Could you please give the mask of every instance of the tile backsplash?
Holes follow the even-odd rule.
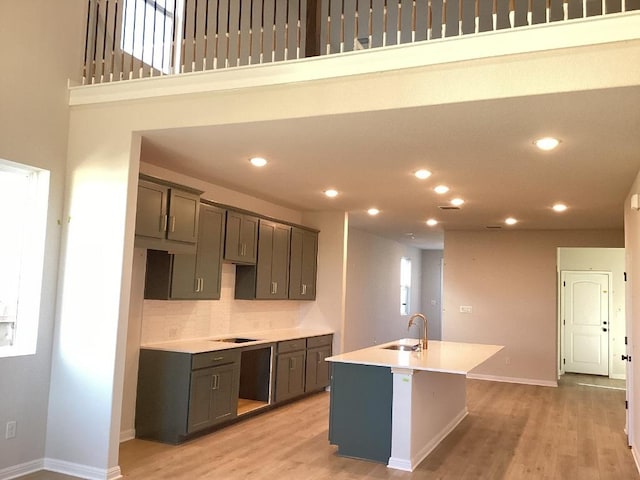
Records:
[[[221,294],[220,300],[179,301],[145,300],[143,304],[141,331],[141,344],[198,338],[240,333],[250,331],[297,327],[300,315],[300,302],[284,300],[276,301],[234,300],[235,264],[223,264]]]

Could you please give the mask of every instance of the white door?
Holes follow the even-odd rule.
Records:
[[[564,366],[565,372],[604,375],[608,375],[609,371],[609,347],[609,277],[609,273],[575,272],[562,272],[562,276],[564,343]]]

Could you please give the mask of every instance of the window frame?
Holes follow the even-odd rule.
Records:
[[[36,354],[43,276],[50,180],[49,171],[7,160],[0,158],[0,171],[27,176],[26,192],[22,215],[26,221],[16,227],[20,229],[22,241],[20,252],[17,303],[15,310],[13,344],[0,346],[0,358]],[[7,232],[12,227],[7,226]]]

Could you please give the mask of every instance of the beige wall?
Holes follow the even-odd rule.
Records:
[[[442,268],[443,250],[422,250],[422,310],[428,318],[429,330],[429,339],[440,340],[442,337],[442,327],[441,322],[442,318]]]
[[[554,385],[557,379],[557,319],[556,259],[558,247],[623,247],[623,231],[532,231],[514,230],[493,232],[457,231],[445,232],[443,304],[443,340],[505,345],[503,350],[475,370],[474,375],[527,383]],[[472,306],[472,313],[460,313],[459,306]]]
[[[345,351],[361,348],[402,338],[412,337],[417,338],[422,332],[416,328],[407,331],[408,317],[400,315],[400,261],[402,257],[410,258],[412,263],[412,281],[410,301],[410,311],[413,313],[422,311],[421,300],[421,250],[403,245],[391,240],[377,236],[361,230],[350,228],[347,258],[347,284],[345,336]]]
[[[57,222],[62,219],[63,191],[68,131],[67,82],[69,78],[78,83],[82,64],[83,12],[86,2],[81,0],[54,2],[46,0],[13,1],[1,0],[0,5],[0,57],[2,61],[2,73],[0,77],[0,158],[42,168],[51,172],[39,330],[36,355],[0,359],[0,478],[4,469],[40,460],[44,457],[50,371],[51,346],[54,329],[60,238],[60,227]],[[17,437],[5,441],[4,426],[9,419],[17,421]]]

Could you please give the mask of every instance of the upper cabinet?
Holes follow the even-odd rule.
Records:
[[[138,195],[136,219],[136,246],[146,248],[169,251],[179,253],[195,253],[198,234],[198,225],[200,196],[201,192],[155,180],[141,175],[138,186]]]
[[[318,233],[316,232],[296,227],[292,227],[291,232],[290,276],[289,291],[289,298],[297,300],[315,300],[316,292],[317,255],[318,243]]]
[[[145,299],[219,299],[221,287],[221,272],[225,211],[219,208],[204,203],[200,207],[199,231],[196,254],[170,254],[162,251],[148,250],[147,255],[147,272],[145,286]]]
[[[226,233],[224,251],[224,260],[235,263],[242,264],[255,264],[257,259],[258,218],[254,216],[249,215],[231,210],[227,210],[226,217]]]
[[[236,271],[235,299],[288,299],[289,274],[290,234],[291,230],[290,226],[266,220],[260,218],[259,225],[257,256],[257,264],[253,266],[247,266],[237,265]]]

